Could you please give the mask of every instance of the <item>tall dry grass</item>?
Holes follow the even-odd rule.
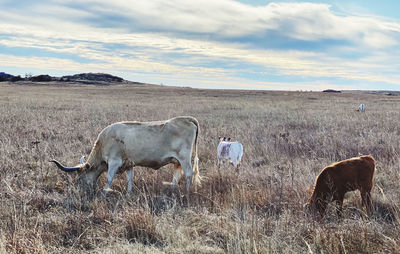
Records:
[[[399,206],[399,140],[400,98],[365,94],[327,94],[319,93],[203,90],[139,85],[122,85],[109,87],[14,85],[0,82],[0,218],[0,252],[7,253],[217,253],[400,253]],[[135,169],[133,194],[126,194],[127,182],[125,176],[117,175],[111,187],[117,192],[105,196],[101,191],[105,183],[105,176],[100,177],[96,197],[90,201],[75,188],[76,175],[58,171],[48,160],[54,157],[68,165],[78,164],[80,156],[88,154],[99,132],[110,123],[126,120],[146,121],[166,119],[179,115],[190,115],[196,117],[200,124],[199,148],[200,170],[203,180],[197,193],[192,193],[189,207],[182,196],[185,190],[183,180],[177,190],[172,191],[160,183],[172,179],[172,168],[165,167],[158,171],[142,168]],[[332,205],[323,221],[315,221],[304,215],[303,206],[309,196],[308,191],[320,170],[330,163],[362,154],[371,154],[377,159],[377,168],[372,196],[374,204],[374,213],[369,219],[361,208],[360,194],[356,192],[346,195],[343,218],[338,219]],[[238,174],[229,166],[216,169],[217,136],[228,136],[244,145],[243,161]],[[367,106],[365,114],[354,111],[361,102]]]

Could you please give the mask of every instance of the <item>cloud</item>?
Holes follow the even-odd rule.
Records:
[[[67,25],[83,23],[92,27],[103,28],[107,27],[121,29],[127,33],[144,31],[174,33],[181,33],[180,36],[189,35],[195,35],[202,36],[207,35],[221,39],[230,38],[263,37],[267,40],[270,32],[293,39],[308,41],[331,40],[343,40],[376,48],[399,45],[400,23],[382,21],[374,17],[350,16],[344,16],[333,13],[330,5],[314,3],[270,3],[264,6],[250,6],[231,0],[209,0],[197,1],[175,0],[166,1],[162,0],[138,0],[133,4],[124,0],[107,1],[107,0],[88,1],[64,0],[38,2],[30,5],[29,13],[36,18],[24,17],[21,11],[16,11],[20,17],[5,17],[4,20],[14,20],[28,24],[32,23],[63,28]]]
[[[114,71],[146,74],[176,80],[195,80],[204,83],[216,83],[216,81],[234,86],[236,80],[240,83],[246,83],[240,77],[246,76],[246,71],[254,72],[254,68],[260,70],[266,78],[270,75],[314,80],[324,78],[399,84],[399,76],[395,70],[399,68],[399,60],[395,53],[400,53],[397,47],[400,41],[400,23],[388,22],[375,17],[340,15],[333,12],[330,5],[310,3],[273,3],[263,6],[252,6],[229,0],[210,1],[156,0],[151,1],[137,0],[135,4],[121,0],[109,1],[45,0],[39,2],[21,1],[18,7],[10,8],[0,16],[0,44],[4,49],[21,48],[51,52],[53,56],[20,57],[4,53],[1,65],[26,66],[41,66],[45,68],[76,71]],[[247,83],[254,86],[257,82],[247,75]],[[311,46],[306,49],[297,47],[307,41]],[[275,39],[277,47],[270,47],[270,41]],[[347,57],[356,51],[358,56]],[[290,46],[279,48],[280,43]],[[312,50],[321,46],[323,50]]]
[[[231,0],[208,0],[198,1],[172,0],[168,1],[162,0],[138,0],[133,4],[124,0],[108,1],[104,0],[98,1],[69,1],[53,1],[63,6],[43,8],[39,7],[35,8],[45,14],[54,16],[54,9],[59,10],[55,13],[67,19],[73,15],[78,20],[87,22],[94,26],[99,26],[98,22],[105,24],[112,23],[117,27],[131,31],[171,32],[195,35],[207,35],[219,38],[242,38],[256,36],[268,36],[269,32],[277,32],[282,36],[294,39],[307,41],[330,40],[343,40],[356,43],[361,43],[365,46],[378,48],[399,45],[400,24],[384,21],[372,17],[350,16],[343,16],[333,13],[330,5],[314,3],[270,3],[265,6],[250,6]],[[75,13],[78,6],[80,10],[79,15]]]

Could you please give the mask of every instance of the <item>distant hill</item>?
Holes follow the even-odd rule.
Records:
[[[11,74],[8,74],[4,72],[0,72],[0,77],[6,77],[10,75]]]
[[[0,72],[0,82],[4,81],[13,82],[21,81],[40,82],[69,82],[85,84],[102,85],[108,85],[111,83],[121,83],[125,81],[123,78],[104,73],[82,73],[73,75],[69,75],[60,77],[53,77],[46,74],[34,76],[29,76],[27,75],[24,79],[20,76],[15,76],[4,72]]]
[[[328,89],[327,90],[323,90],[323,92],[328,93],[341,93],[341,91],[340,90]]]
[[[124,79],[120,77],[111,75],[110,74],[100,73],[80,73],[82,74],[77,74],[68,76],[64,76],[60,78],[60,81],[64,81],[84,83],[92,83],[89,81],[102,82],[113,82],[120,83],[124,81]]]
[[[9,74],[8,74],[4,72],[0,72],[0,82],[5,81],[15,82],[16,81],[22,80],[21,76],[16,76]]]

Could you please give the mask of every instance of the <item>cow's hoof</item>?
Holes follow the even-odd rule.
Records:
[[[119,193],[119,192],[114,190],[110,188],[106,188],[102,191],[106,194]]]

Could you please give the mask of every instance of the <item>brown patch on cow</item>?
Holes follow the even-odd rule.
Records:
[[[371,156],[365,156],[357,157],[335,163],[324,168],[318,176],[317,176],[312,194],[308,202],[309,207],[313,210],[318,212],[321,217],[325,214],[326,207],[329,202],[336,202],[339,206],[338,211],[338,215],[341,216],[342,210],[342,206],[345,193],[349,191],[359,190],[362,198],[362,205],[366,207],[368,214],[371,210],[372,204],[370,192],[373,186],[373,179],[375,168],[375,159]]]
[[[222,148],[221,154],[223,157],[228,155],[229,153],[230,148],[231,144],[225,144]]]
[[[124,159],[122,166],[119,168],[118,173],[122,173],[133,168],[135,165],[132,161],[128,159]]]
[[[86,170],[91,170],[99,166],[98,161],[99,163],[98,157],[100,157],[102,146],[101,140],[97,139],[89,155],[87,160],[81,167],[81,169]]]
[[[96,141],[92,149],[100,149],[101,145],[101,144],[100,140],[96,140]]]
[[[166,125],[166,123],[164,123],[159,126],[161,126],[161,130],[163,130]]]
[[[120,143],[123,144],[124,144],[124,141],[120,139],[115,137],[115,140]]]

